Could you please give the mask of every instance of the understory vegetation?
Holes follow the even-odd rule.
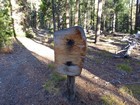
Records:
[[[12,43],[11,39],[12,35],[12,25],[10,15],[10,11],[7,3],[4,3],[2,8],[0,8],[0,52],[4,52],[7,53],[11,52],[12,48]]]

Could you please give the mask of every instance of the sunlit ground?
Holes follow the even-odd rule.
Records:
[[[23,37],[17,37],[17,38],[22,44],[23,45],[30,51],[35,53],[50,60],[50,61],[54,61],[54,51],[50,48],[42,45],[33,41],[33,40]]]

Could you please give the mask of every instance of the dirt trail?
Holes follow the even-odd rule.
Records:
[[[45,82],[47,78],[47,75],[49,71],[46,64],[48,63],[48,60],[44,60],[46,61],[44,62],[39,61],[34,55],[36,55],[32,53],[22,46],[20,45],[15,44],[14,48],[14,52],[11,54],[6,54],[8,55],[2,54],[0,54],[0,105],[44,105],[47,103],[47,99],[46,94],[47,94],[42,86]]]

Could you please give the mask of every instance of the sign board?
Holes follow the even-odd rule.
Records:
[[[75,26],[70,28],[58,31],[54,33],[54,43],[55,59],[55,66],[58,73],[59,71],[59,73],[71,76],[76,76],[81,74],[81,72],[85,55],[86,53],[86,38],[85,34],[83,30],[80,26]]]

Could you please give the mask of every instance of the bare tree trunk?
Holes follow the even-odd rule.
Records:
[[[86,28],[87,32],[89,32],[90,25],[91,19],[91,6],[90,2],[91,4],[90,0],[87,0],[87,9],[88,7],[87,13],[87,17],[86,22],[87,20],[86,25],[87,23]]]
[[[14,28],[16,36],[26,36],[26,22],[25,24],[26,20],[26,8],[25,3],[27,3],[27,1],[26,0],[22,1],[19,2],[22,2],[23,5],[18,5],[21,3],[17,3],[20,1],[16,0],[10,0],[12,8],[12,15],[14,26]]]
[[[58,5],[56,9],[57,19],[57,29],[60,30],[61,28],[60,17],[61,19],[60,14],[61,16],[60,8],[60,4],[59,0],[57,1],[58,3]]]
[[[70,0],[70,26],[73,26],[73,0]]]
[[[102,0],[98,0],[98,4],[97,15],[97,21],[96,28],[95,39],[95,43],[99,42],[100,34],[101,25],[101,21],[102,9]]]
[[[133,28],[133,0],[131,0],[131,14],[130,23],[131,21],[130,28],[130,34],[132,34]]]
[[[94,28],[93,24],[94,25],[93,21],[94,23],[94,7],[92,5],[95,3],[93,2],[95,1],[91,0],[91,5],[90,3],[91,7],[91,12],[90,10],[91,14],[90,12],[91,17],[90,15],[91,19],[91,24],[90,25],[92,30]]]
[[[60,22],[60,15],[61,14],[57,13],[57,20],[58,24],[57,27],[59,31],[61,29]]]
[[[75,20],[75,26],[79,25],[78,24],[78,19],[79,15],[78,17],[79,13],[79,2],[81,1],[77,0],[76,1],[76,7]]]
[[[139,4],[139,0],[137,0],[136,5],[136,15],[135,19],[136,17],[135,22],[135,30],[139,29],[138,28],[138,22],[139,24],[138,17],[138,10]]]
[[[95,3],[94,14],[97,14],[98,6],[98,0],[95,0]],[[94,25],[93,23],[94,27],[95,32],[96,31],[97,21],[97,15],[94,15]]]
[[[79,12],[78,17],[79,21],[78,19],[78,25],[81,25],[82,27],[82,21],[80,17],[81,15],[81,6],[79,2]]]
[[[106,31],[106,21],[105,18],[106,20],[106,15],[104,13],[103,20],[103,31]]]
[[[112,29],[113,34],[114,33],[116,28],[115,25],[116,27],[116,13],[114,13],[113,16]]]
[[[87,21],[87,13],[85,11],[84,18],[84,30],[86,33]]]
[[[54,0],[52,0],[52,8],[53,20],[53,30],[55,33],[56,29],[56,25],[55,12],[55,7]]]
[[[69,15],[69,0],[66,0],[66,28],[69,28],[70,27],[70,23],[69,25],[70,22]]]

